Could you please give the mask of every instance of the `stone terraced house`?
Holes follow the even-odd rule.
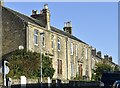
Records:
[[[77,74],[78,75],[81,77],[85,76],[89,78],[87,79],[91,79],[92,73],[92,54],[91,56],[92,47],[86,43],[79,39],[75,37],[72,33],[72,26],[71,22],[65,22],[65,24],[62,31],[59,29],[50,25],[50,11],[47,4],[45,4],[43,8],[39,14],[38,11],[32,10],[32,14],[31,17],[29,17],[25,15],[13,10],[6,7],[2,6],[2,49],[2,55],[3,59],[5,59],[14,51],[20,46],[22,46],[28,50],[30,50],[34,52],[40,52],[41,48],[42,50],[42,52],[48,55],[53,58],[52,60],[53,66],[55,70],[55,74],[54,74],[53,78],[58,79],[65,80],[69,80],[75,78]]]

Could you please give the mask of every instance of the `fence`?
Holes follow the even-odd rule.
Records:
[[[60,81],[57,85],[57,83],[53,83],[49,84],[52,86],[48,87],[48,83],[44,83],[42,84],[42,88],[100,88],[100,83],[98,82],[93,81],[89,82],[81,81],[71,81],[68,83],[60,83]],[[26,84],[26,88],[41,88],[41,84],[39,83],[35,83],[37,84]],[[21,88],[20,84],[16,85],[12,85],[11,88]]]

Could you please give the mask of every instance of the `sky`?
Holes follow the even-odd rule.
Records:
[[[32,10],[36,10],[40,11],[44,6],[44,4],[48,4],[50,10],[51,16],[50,20],[51,25],[56,27],[61,30],[63,30],[64,24],[64,22],[71,21],[72,23],[72,34],[81,40],[85,42],[91,46],[97,49],[97,51],[101,51],[102,53],[102,55],[106,55],[106,54],[113,57],[113,62],[118,63],[118,6],[117,2],[4,2],[4,6],[5,6],[19,12],[24,14],[28,16],[30,16],[32,12]]]

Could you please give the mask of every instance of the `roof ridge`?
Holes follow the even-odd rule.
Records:
[[[51,26],[52,28],[51,29],[52,31],[59,32],[60,34],[62,34],[71,38],[74,39],[87,45],[89,45],[75,36],[70,34],[53,26]],[[52,29],[53,27],[54,29]],[[62,33],[61,33],[62,32]],[[63,34],[64,33],[64,34]]]
[[[46,26],[42,24],[45,24],[39,21],[41,20],[39,20],[35,19],[26,15],[19,12],[6,7],[3,8],[5,8],[9,11],[13,13],[13,14],[17,16],[21,19],[27,22],[29,22],[30,20],[33,21],[35,21],[33,22],[41,26]],[[25,17],[24,19],[25,16],[28,20],[29,19],[29,21],[27,20],[25,20]],[[24,17],[23,17],[23,16],[24,16]]]
[[[11,9],[3,6],[5,8],[9,11],[13,13],[14,15],[18,16],[18,17],[26,22],[33,22],[35,24],[45,27],[44,23],[45,22],[41,20],[43,19],[39,20],[35,19],[26,15],[19,12]],[[84,42],[78,38],[73,35],[70,34],[65,32],[66,31],[63,31],[53,26],[50,26],[52,31],[56,32],[69,37],[70,38],[74,39],[78,41],[88,45],[88,44]]]

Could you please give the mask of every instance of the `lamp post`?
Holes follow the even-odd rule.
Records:
[[[41,88],[42,88],[42,45],[44,32],[40,33],[41,40],[40,43],[41,47],[40,45],[40,67],[41,75],[40,73],[41,81]]]

